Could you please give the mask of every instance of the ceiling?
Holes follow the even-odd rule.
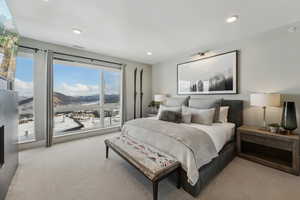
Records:
[[[195,49],[207,50],[211,46],[239,39],[295,22],[300,20],[300,0],[248,0],[176,0],[153,0],[149,1],[137,0],[48,0],[48,3],[43,0],[6,0],[15,20],[18,30],[22,36],[53,43],[70,46],[75,45],[83,46],[87,50],[103,54],[132,60],[150,64],[154,64]],[[225,23],[226,18],[233,15],[239,15],[239,20],[235,23],[229,24]],[[73,27],[82,30],[82,34],[77,35],[72,32]],[[147,55],[148,51],[153,52],[151,56]]]

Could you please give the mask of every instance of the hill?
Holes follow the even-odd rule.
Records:
[[[54,106],[59,105],[81,104],[86,104],[95,102],[99,101],[99,95],[81,96],[69,96],[58,92],[54,92],[53,95],[53,100]],[[105,103],[115,103],[119,102],[120,98],[119,95],[105,95],[104,97]],[[19,97],[19,105],[22,105],[32,103],[33,99],[32,97],[30,98]]]

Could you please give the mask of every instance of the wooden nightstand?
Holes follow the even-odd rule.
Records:
[[[237,129],[237,147],[239,156],[258,163],[274,168],[296,175],[299,175],[300,171],[300,164],[299,135],[283,135],[272,133],[268,131],[261,130],[257,127],[243,126]]]

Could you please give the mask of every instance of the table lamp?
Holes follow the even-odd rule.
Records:
[[[161,103],[165,101],[166,97],[166,95],[162,94],[155,94],[154,97],[154,101],[157,103]]]
[[[258,106],[263,108],[263,125],[262,129],[265,130],[267,129],[266,120],[266,107],[279,107],[280,105],[280,94],[270,93],[255,93],[250,95],[250,104],[253,106]]]

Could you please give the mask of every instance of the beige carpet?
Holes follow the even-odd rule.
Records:
[[[113,136],[113,134],[109,135],[90,138],[56,145],[51,148],[42,148],[25,151],[20,153],[20,166],[14,179],[6,200],[111,200],[132,200],[136,199],[141,200],[152,200],[152,189],[151,185],[141,174],[115,154],[112,152],[109,160],[105,160],[105,156],[104,139]],[[220,175],[216,177],[206,189],[195,199],[208,200],[278,200],[290,199],[292,200],[300,198],[300,178],[295,176],[266,167],[238,158],[236,158]],[[165,200],[169,199],[188,200],[194,198],[182,190],[178,190],[173,184],[168,181],[162,181],[159,186],[159,200]]]

